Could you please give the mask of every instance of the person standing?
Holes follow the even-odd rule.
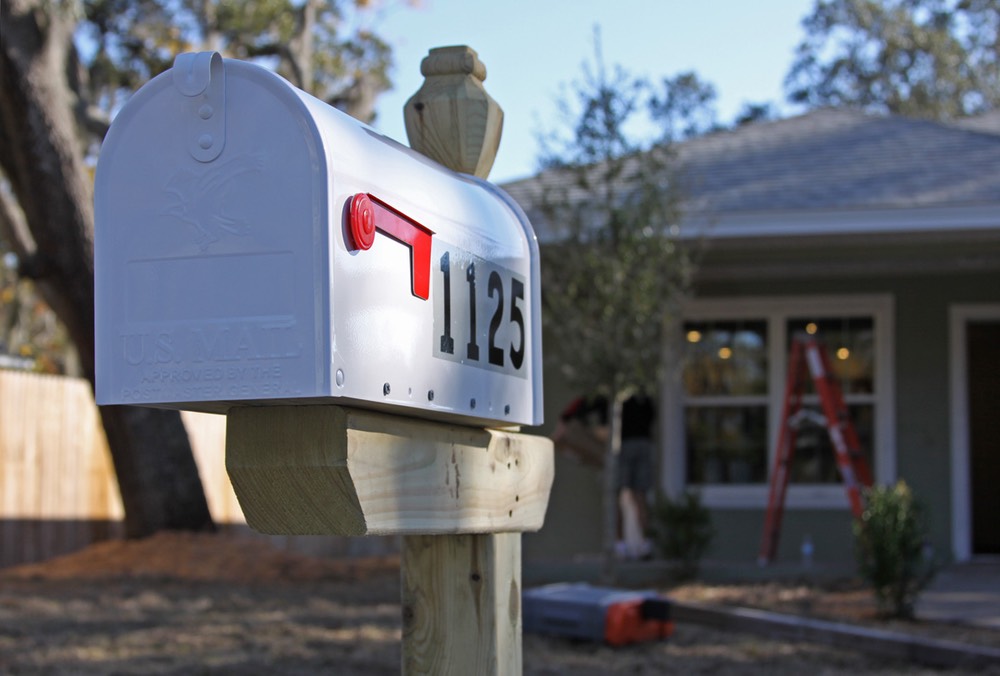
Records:
[[[621,450],[618,458],[617,487],[619,503],[619,554],[625,558],[648,558],[652,553],[652,546],[646,535],[649,530],[649,493],[652,487],[653,469],[653,428],[655,420],[655,405],[649,397],[640,393],[627,400],[623,405]]]
[[[655,419],[655,404],[646,394],[639,394],[630,398],[623,404],[621,446],[617,466],[618,539],[616,550],[620,558],[647,558],[652,552],[651,542],[645,537],[649,527],[649,492],[652,488],[653,466],[653,430]],[[581,463],[602,468],[609,435],[607,416],[607,400],[602,397],[579,397],[571,402],[561,413],[552,438],[558,448],[577,458]]]

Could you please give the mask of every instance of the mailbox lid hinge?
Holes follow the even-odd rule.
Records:
[[[175,59],[172,70],[174,86],[187,101],[185,120],[181,126],[186,137],[185,143],[192,157],[201,162],[211,162],[221,154],[226,142],[225,75],[223,60],[218,52],[180,53]]]

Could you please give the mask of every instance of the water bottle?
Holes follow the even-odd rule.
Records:
[[[814,549],[810,535],[807,534],[802,541],[801,550],[802,564],[804,568],[809,568],[812,566]]]

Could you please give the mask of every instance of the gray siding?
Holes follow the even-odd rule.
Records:
[[[864,294],[891,294],[895,300],[895,338],[896,452],[898,477],[905,479],[928,507],[933,547],[942,555],[951,551],[951,464],[950,451],[948,310],[955,303],[1000,302],[1000,269],[972,273],[834,278],[749,280],[706,283],[699,286],[698,297]],[[600,552],[600,474],[566,458],[558,458],[556,479],[545,527],[539,534],[525,536],[525,560],[567,560]],[[778,560],[797,561],[802,540],[807,533],[815,543],[815,558],[818,563],[850,564],[853,560],[850,514],[846,510],[790,510],[786,512]],[[764,519],[764,510],[715,510],[713,514],[718,534],[710,557],[721,561],[748,562],[755,560]],[[560,407],[572,397],[553,371],[546,374],[546,425],[540,430],[547,433],[553,427]]]

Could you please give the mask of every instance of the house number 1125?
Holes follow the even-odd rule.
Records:
[[[434,351],[436,357],[447,359],[485,368],[523,375],[526,341],[525,285],[522,277],[509,270],[463,251],[452,249],[439,254],[435,284],[435,319],[437,339]]]

